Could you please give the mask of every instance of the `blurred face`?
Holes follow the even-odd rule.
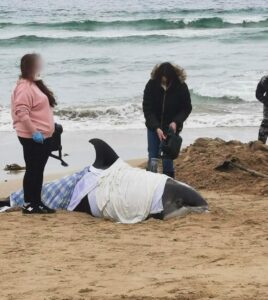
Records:
[[[164,89],[165,90],[166,90],[170,87],[171,83],[172,82],[169,82],[167,78],[164,76],[163,76],[161,80],[161,85]]]
[[[161,80],[161,85],[167,87],[168,83],[168,81],[166,77],[164,75]]]
[[[40,76],[41,72],[42,74],[43,66],[43,61],[41,57],[39,57],[41,56],[37,57],[35,63],[34,62],[33,73],[35,78],[41,77]]]

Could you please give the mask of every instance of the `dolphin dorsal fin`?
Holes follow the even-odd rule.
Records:
[[[107,143],[100,139],[95,138],[88,141],[94,146],[95,150],[96,156],[95,162],[93,163],[93,167],[100,169],[106,169],[113,165],[114,163],[119,157],[116,153]]]

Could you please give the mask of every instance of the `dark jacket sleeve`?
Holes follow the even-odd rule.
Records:
[[[184,83],[182,87],[183,91],[182,94],[182,98],[179,100],[182,101],[181,108],[180,112],[175,116],[174,121],[175,122],[176,122],[178,128],[182,127],[184,122],[188,117],[190,114],[192,110],[191,99],[190,93],[188,87],[186,83]]]
[[[263,77],[260,81],[257,86],[256,93],[256,98],[261,102],[265,104],[268,104],[268,88],[267,89],[266,85],[268,86],[268,78]]]
[[[156,117],[154,113],[153,107],[154,103],[153,90],[153,84],[152,80],[149,80],[149,81],[146,85],[144,92],[143,101],[143,110],[146,122],[146,126],[149,128],[154,130],[160,127],[160,123]]]

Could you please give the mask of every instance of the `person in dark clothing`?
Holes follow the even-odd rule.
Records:
[[[268,76],[263,76],[257,86],[256,93],[256,97],[262,104],[263,102],[263,119],[260,126],[258,140],[266,144],[268,136]]]
[[[191,99],[187,84],[185,83],[186,75],[183,69],[170,63],[166,62],[159,65],[156,65],[151,74],[151,78],[145,87],[143,101],[143,110],[145,118],[145,123],[147,128],[148,146],[148,166],[152,159],[158,157],[159,146],[161,141],[166,138],[166,135],[169,129],[173,130],[175,133],[179,133],[182,129],[184,121],[187,119],[192,110]],[[163,173],[171,177],[174,177],[174,169],[172,160],[163,160]]]

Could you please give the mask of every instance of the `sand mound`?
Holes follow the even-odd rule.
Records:
[[[199,138],[191,145],[183,150],[179,158],[175,161],[176,171],[176,179],[187,183],[198,189],[216,190],[238,192],[246,192],[255,194],[268,195],[268,177],[267,178],[254,175],[231,165],[221,171],[214,169],[225,161],[229,162],[232,161],[241,166],[253,170],[262,174],[268,176],[268,146],[263,145],[259,142],[242,143],[238,141],[225,141],[218,138],[214,139],[208,138]]]

